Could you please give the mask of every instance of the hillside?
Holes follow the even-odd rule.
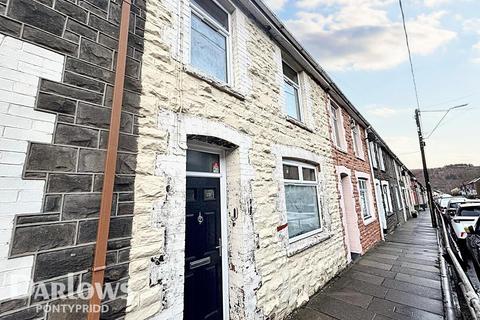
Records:
[[[480,166],[474,166],[470,164],[454,164],[452,165],[448,165],[444,167],[438,168],[433,168],[429,169],[429,173],[433,189],[435,190],[437,189],[442,191],[448,193],[453,189],[460,186],[462,183],[470,181],[475,178],[480,177]],[[423,170],[418,169],[411,170],[417,177],[422,184],[424,184]]]

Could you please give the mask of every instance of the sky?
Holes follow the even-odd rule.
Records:
[[[284,23],[288,29],[316,59],[337,84],[348,98],[367,119],[407,167],[414,169],[422,167],[414,116],[416,101],[398,0],[264,0]],[[422,123],[426,139],[426,154],[429,167],[439,167],[450,164],[463,163],[480,164],[480,0],[403,0],[422,115]],[[463,108],[451,111],[439,127],[430,134],[444,113],[428,111],[443,110],[466,103],[470,104]]]

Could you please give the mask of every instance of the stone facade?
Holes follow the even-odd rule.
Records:
[[[344,149],[339,151],[333,144],[330,111],[330,100],[343,95],[317,65],[295,50],[287,40],[279,37],[282,27],[268,25],[261,10],[245,0],[220,1],[230,13],[228,84],[221,82],[194,68],[190,62],[191,37],[191,0],[137,1],[132,3],[129,25],[126,71],[118,153],[105,274],[105,283],[128,286],[128,292],[102,302],[108,307],[101,319],[181,319],[184,310],[185,252],[186,154],[191,147],[213,148],[222,154],[222,198],[222,257],[224,281],[224,310],[230,319],[283,319],[347,266],[349,259],[344,218],[345,203],[340,202],[339,177],[347,173],[352,192],[351,207],[356,216],[360,253],[364,253],[381,239],[374,184],[366,141],[366,121],[359,121],[363,156],[355,157],[351,131],[351,107],[346,100],[340,101]],[[109,131],[118,42],[121,0],[0,0],[0,229],[0,319],[85,319],[85,314],[47,310],[46,306],[86,304],[74,298],[56,299],[52,292],[58,283],[80,288],[90,282],[103,180],[104,162]],[[320,226],[303,237],[289,239],[283,165],[284,159],[299,161],[315,168]],[[287,58],[298,64],[299,121],[286,115],[282,60]],[[363,219],[358,179],[366,179],[368,203],[372,217]],[[408,184],[396,171],[399,189]],[[46,288],[46,296],[37,296],[39,288]]]
[[[64,283],[71,281],[75,286],[89,283],[102,185],[104,159],[109,126],[120,14],[120,1],[110,0],[63,1],[8,0],[0,2],[0,177],[0,218],[2,222],[2,234],[0,256],[0,319],[55,318],[62,315],[47,312],[37,306],[55,305],[49,293],[53,282]],[[139,80],[142,55],[145,14],[141,1],[137,1],[131,10],[126,82],[115,188],[107,256],[106,282],[124,283],[127,278],[132,223],[138,127]],[[111,308],[101,318],[119,318],[125,313],[126,294],[115,300],[105,301]],[[40,286],[46,288],[48,294],[40,298],[34,294]]]
[[[205,141],[222,141],[230,146],[226,153],[226,174],[229,314],[231,319],[247,319],[284,318],[294,309],[307,301],[312,294],[347,265],[346,255],[341,228],[334,164],[329,139],[328,116],[326,112],[327,95],[307,73],[301,73],[304,123],[297,123],[288,119],[283,112],[281,50],[263,29],[238,6],[232,14],[232,85],[222,84],[195,70],[189,65],[188,49],[190,9],[188,2],[163,3],[147,2],[148,13],[146,24],[144,59],[142,65],[143,95],[141,99],[139,148],[143,151],[138,156],[135,198],[127,319],[150,317],[157,319],[179,319],[183,311],[185,229],[185,172],[186,150],[189,144],[200,137]],[[301,159],[317,165],[320,173],[319,182],[324,229],[321,233],[294,243],[289,243],[286,229],[278,228],[286,223],[282,176],[282,161],[284,157]]]

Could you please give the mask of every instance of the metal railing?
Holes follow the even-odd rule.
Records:
[[[439,224],[437,231],[437,235],[439,235],[443,241],[443,249],[445,250],[449,257],[454,270],[459,280],[458,284],[461,290],[470,312],[473,318],[480,320],[480,299],[469,279],[458,260],[459,252],[455,252],[450,243],[445,221],[439,209],[436,205],[434,209],[437,216],[437,220]],[[446,308],[446,317],[448,320],[452,316],[451,297],[444,297]],[[440,265],[442,273],[442,286],[447,286],[447,288],[444,287],[444,292],[449,290],[449,285],[444,283],[445,276],[443,268],[445,268],[445,260],[441,257]],[[448,305],[450,300],[450,306]]]

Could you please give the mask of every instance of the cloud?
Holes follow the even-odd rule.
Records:
[[[271,9],[274,11],[280,11],[285,6],[288,1],[289,0],[264,0],[265,4]]]
[[[398,114],[398,110],[393,108],[387,107],[373,107],[369,109],[368,108],[367,112],[372,115],[377,117],[384,118],[390,118]]]
[[[442,5],[447,3],[451,1],[449,0],[425,0],[424,2],[425,6],[430,7],[432,7]]]
[[[463,22],[463,30],[468,32],[472,32],[479,33],[480,35],[480,19],[468,19]]]
[[[407,60],[403,28],[401,22],[391,20],[385,7],[392,0],[301,0],[296,5],[300,7],[314,6],[319,4],[331,6],[328,14],[303,10],[298,12],[294,18],[287,20],[286,24],[292,32],[316,57],[320,63],[330,70],[379,70],[392,68]],[[441,27],[441,20],[445,13],[441,11],[431,13],[419,15],[407,23],[413,54],[426,55],[431,54],[454,38],[456,33]]]
[[[467,32],[472,32],[478,34],[480,37],[480,19],[468,19],[463,22],[463,30]],[[472,62],[475,63],[480,64],[480,41],[472,45],[472,49],[474,57],[472,58]]]
[[[474,45],[473,44],[473,49],[475,57],[471,60],[475,63],[480,64],[480,42],[479,42]]]
[[[371,7],[372,6],[382,6],[390,4],[397,0],[300,0],[296,2],[296,6],[300,8],[315,8],[321,6],[357,6],[358,8],[367,6]]]

